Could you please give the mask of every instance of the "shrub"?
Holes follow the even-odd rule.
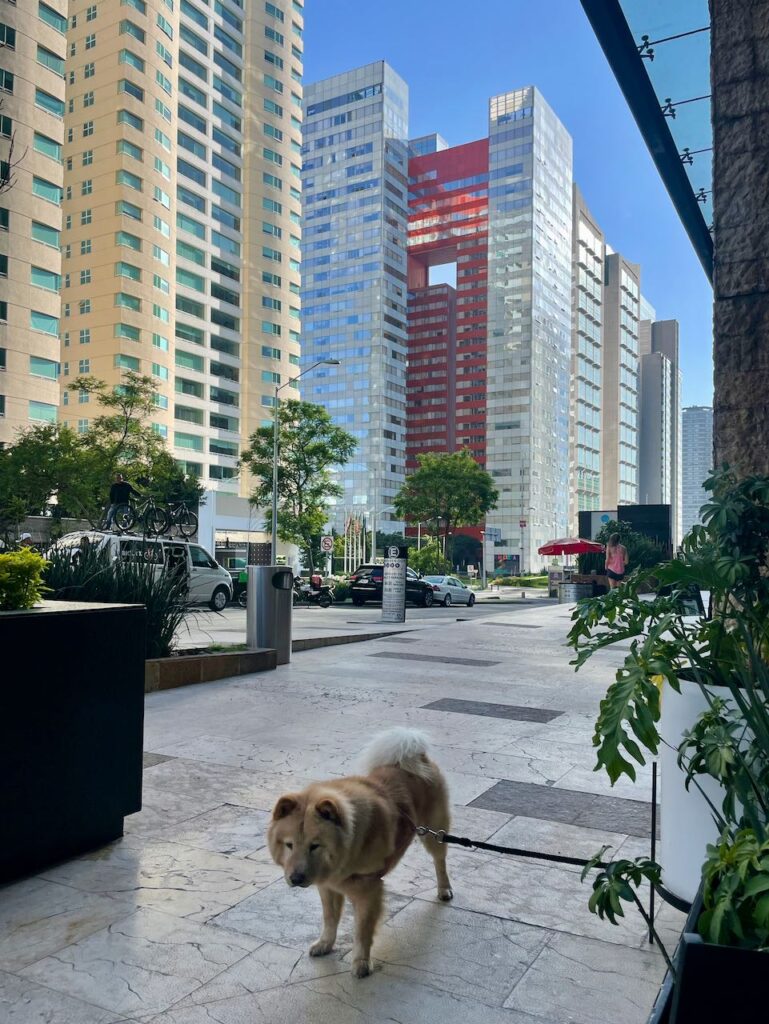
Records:
[[[172,651],[175,635],[187,612],[184,600],[186,580],[164,569],[159,572],[153,564],[140,561],[112,561],[108,552],[88,548],[74,553],[53,551],[49,561],[46,576],[53,600],[75,600],[89,602],[132,604],[143,604],[146,609],[146,658],[167,657]]]
[[[334,602],[343,602],[349,600],[351,593],[351,584],[347,580],[334,582]]]
[[[0,610],[23,610],[33,607],[41,598],[46,589],[42,580],[44,560],[39,553],[26,549],[0,555]]]
[[[439,575],[450,573],[452,569],[451,563],[443,554],[439,546],[435,541],[431,541],[419,550],[409,552],[409,566],[418,572],[428,575]]]

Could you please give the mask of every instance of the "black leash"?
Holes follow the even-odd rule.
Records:
[[[442,830],[435,831],[424,826],[417,826],[416,831],[419,836],[429,835],[439,843],[459,845],[466,848],[482,850],[510,855],[584,867],[590,864],[596,868],[604,868],[609,865],[605,862],[596,862],[586,859],[566,856],[497,845],[479,841],[474,841],[466,837],[455,836]]]

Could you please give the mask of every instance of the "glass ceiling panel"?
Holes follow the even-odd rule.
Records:
[[[710,103],[710,45],[709,16],[707,0],[620,0],[620,6],[643,59],[643,64],[667,121],[694,192],[699,198],[706,223],[712,225],[712,133]]]

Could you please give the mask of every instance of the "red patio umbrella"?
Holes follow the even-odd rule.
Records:
[[[561,538],[549,542],[538,549],[538,553],[544,555],[555,555],[564,554],[568,555],[595,552],[603,552],[604,546],[600,543],[580,538]]]

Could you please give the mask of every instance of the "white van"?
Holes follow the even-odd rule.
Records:
[[[71,551],[74,556],[90,544],[94,550],[109,550],[114,560],[141,561],[157,566],[158,571],[180,561],[185,564],[189,583],[186,603],[193,605],[208,604],[211,610],[222,611],[231,599],[233,586],[231,574],[223,567],[199,544],[176,538],[152,538],[129,534],[117,534],[98,531],[79,531],[62,536],[50,549],[61,552]]]

